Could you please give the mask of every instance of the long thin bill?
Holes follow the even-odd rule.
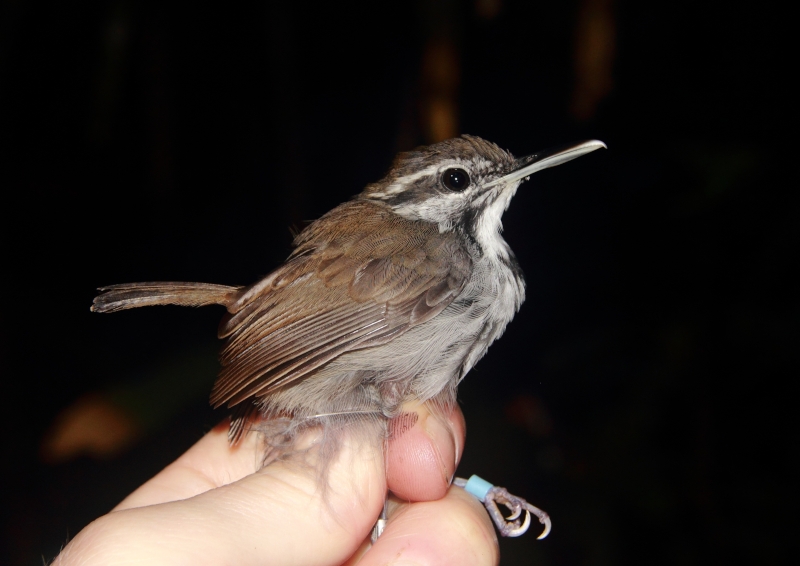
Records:
[[[600,140],[589,140],[540,152],[518,159],[519,168],[504,176],[486,185],[488,187],[499,183],[508,184],[527,177],[544,169],[560,165],[598,149],[608,147]]]

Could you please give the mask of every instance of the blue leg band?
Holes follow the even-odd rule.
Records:
[[[482,502],[484,501],[487,494],[494,486],[490,483],[476,475],[472,475],[469,479],[464,487],[465,490],[477,498]]]

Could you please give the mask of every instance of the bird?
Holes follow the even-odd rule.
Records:
[[[251,428],[263,433],[266,447],[263,465],[294,453],[294,441],[311,428],[321,431],[320,450],[331,461],[344,435],[360,434],[378,442],[387,437],[388,423],[399,415],[404,402],[418,401],[442,411],[455,406],[457,385],[500,336],[525,301],[525,281],[517,259],[502,235],[502,216],[521,183],[540,170],[555,166],[607,146],[598,140],[583,141],[519,158],[478,136],[464,135],[399,154],[383,179],[367,185],[363,191],[311,223],[295,237],[292,252],[283,264],[252,285],[236,286],[191,282],[141,282],[100,287],[90,310],[103,313],[154,305],[202,306],[216,304],[226,308],[217,336],[225,341],[219,357],[221,369],[210,396],[211,405],[232,410],[228,441],[235,446]],[[507,505],[518,517],[520,506]]]

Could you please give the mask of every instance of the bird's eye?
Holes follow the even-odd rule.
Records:
[[[442,182],[445,187],[453,191],[462,191],[470,185],[470,178],[468,174],[464,169],[458,168],[448,168],[442,175]]]

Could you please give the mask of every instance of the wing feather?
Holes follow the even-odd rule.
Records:
[[[228,339],[221,355],[222,370],[212,393],[211,404],[234,406],[249,399],[257,399],[298,379],[312,379],[316,370],[347,351],[383,344],[440,313],[463,290],[472,268],[471,261],[459,238],[451,233],[440,234],[436,225],[402,219],[380,204],[357,200],[344,204],[311,225],[298,236],[295,251],[284,265],[251,287],[240,290],[220,326],[219,335]]]
[[[261,344],[237,356],[226,365],[220,378],[220,393],[228,393],[236,388],[243,388],[265,374],[292,360],[301,358],[311,352],[333,347],[343,338],[354,338],[358,332],[367,330],[382,320],[373,311],[359,316],[345,317],[335,325],[331,326],[312,336],[297,332],[281,336],[276,340],[266,340]],[[268,379],[262,380],[271,383],[281,378],[285,372],[276,372]]]

